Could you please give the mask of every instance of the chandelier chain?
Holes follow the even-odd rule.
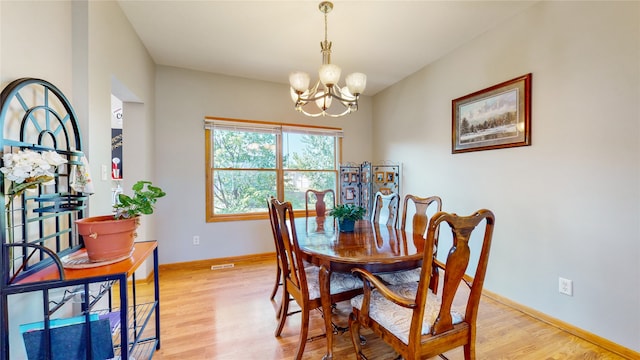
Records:
[[[325,10],[324,15],[325,30],[324,34],[325,40],[325,44],[328,40],[328,26],[327,13]]]

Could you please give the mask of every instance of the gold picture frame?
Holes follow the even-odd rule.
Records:
[[[467,152],[524,146],[531,145],[531,83],[532,73],[524,75],[456,99],[452,100],[452,154]]]
[[[385,175],[386,182],[390,183],[394,182],[395,175],[394,172],[386,172]]]

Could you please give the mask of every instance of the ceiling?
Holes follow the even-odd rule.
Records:
[[[320,43],[324,38],[324,16],[318,9],[319,1],[298,0],[294,1],[245,1],[241,0],[225,1],[202,0],[196,1],[174,0],[118,0],[119,4],[152,57],[157,64],[287,84],[289,72],[300,70],[310,73],[313,84],[317,79],[317,70],[321,63]],[[331,62],[342,67],[341,85],[345,76],[353,71],[367,73],[367,87],[364,94],[371,96],[411,74],[520,12],[538,1],[415,1],[361,1],[335,0],[333,11],[328,14],[328,40],[333,42]]]

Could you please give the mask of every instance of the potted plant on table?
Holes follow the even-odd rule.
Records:
[[[132,197],[125,194],[119,194],[117,204],[113,207],[117,212],[113,215],[108,215],[84,218],[76,221],[78,232],[83,238],[89,260],[93,262],[100,262],[115,261],[126,258],[130,255],[136,235],[135,231],[139,224],[140,215],[152,214],[157,199],[166,195],[164,191],[158,187],[152,185],[151,181],[138,181],[131,187],[134,193]]]
[[[329,213],[329,215],[334,216],[338,220],[339,228],[341,232],[350,232],[354,231],[355,221],[362,219],[366,212],[365,208],[357,205],[351,204],[337,204]]]

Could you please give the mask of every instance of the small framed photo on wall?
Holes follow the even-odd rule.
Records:
[[[368,183],[369,181],[369,173],[367,172],[362,172],[361,175],[361,182],[364,183]]]
[[[348,200],[354,200],[356,196],[356,191],[354,187],[349,187],[345,189],[345,199]]]
[[[394,173],[392,172],[386,172],[386,182],[394,182]]]

